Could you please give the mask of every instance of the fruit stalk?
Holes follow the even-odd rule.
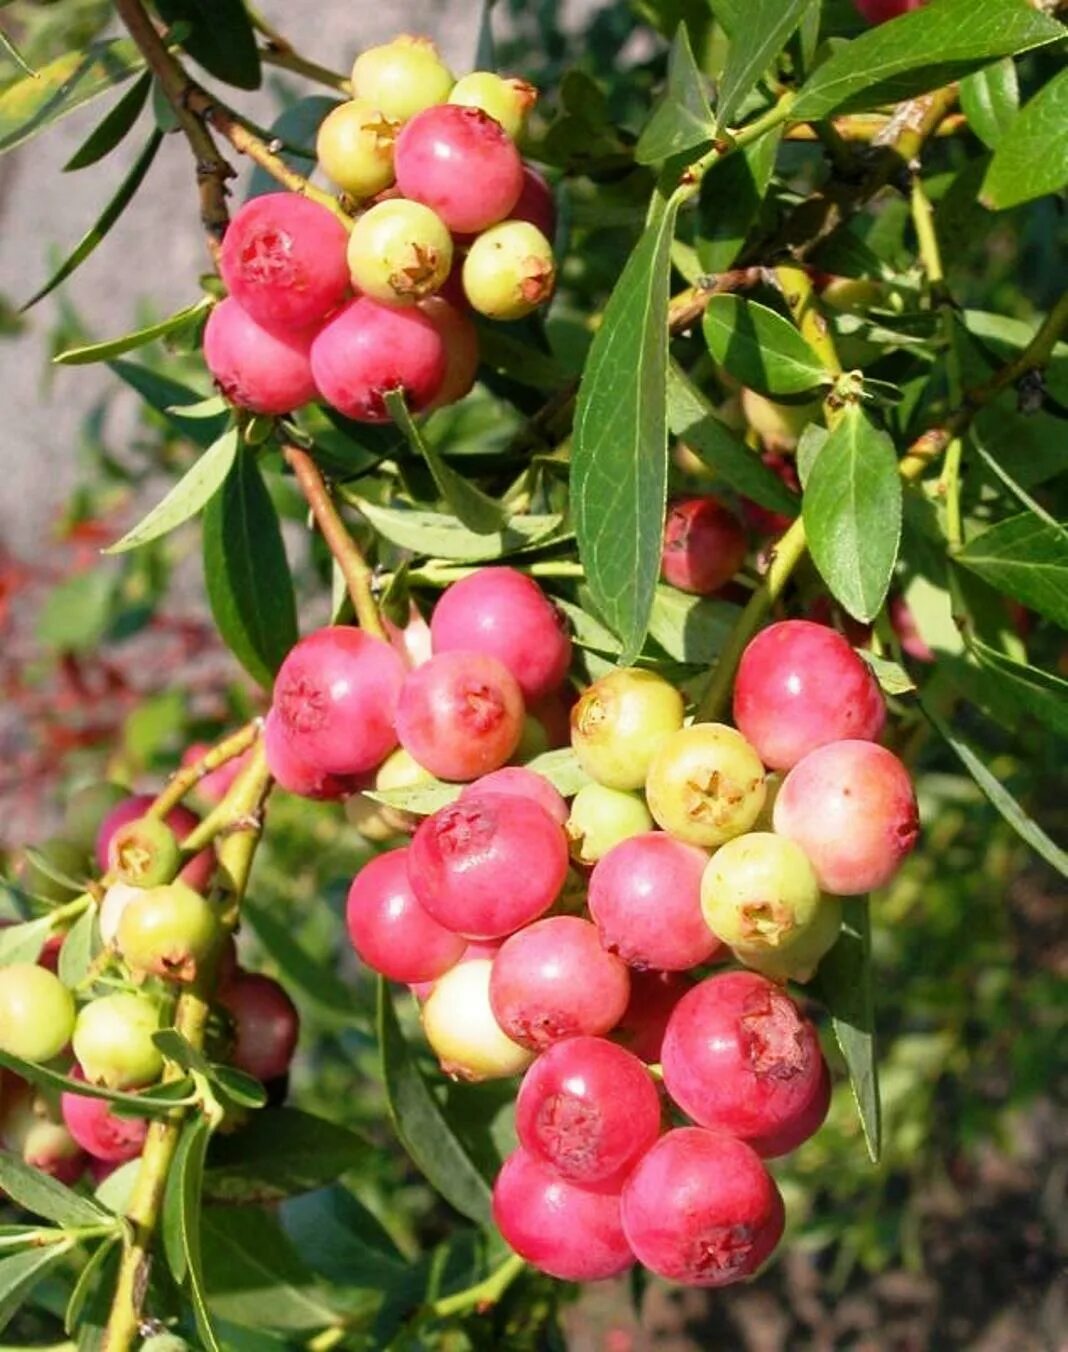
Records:
[[[346,527],[333,502],[319,469],[309,453],[292,445],[283,447],[284,458],[294,473],[303,495],[328,547],[344,578],[360,627],[373,637],[389,641],[377,608],[372,591],[372,571]]]

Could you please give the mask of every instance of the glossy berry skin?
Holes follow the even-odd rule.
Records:
[[[288,654],[276,677],[271,708],[279,733],[297,759],[331,775],[357,775],[371,770],[398,744],[392,722],[406,671],[402,660],[388,644],[349,626],[330,626],[318,630],[299,641]]]
[[[522,162],[513,143],[498,122],[479,109],[448,104],[429,108],[417,115],[404,127],[396,141],[394,160],[397,182],[403,196],[430,206],[453,232],[464,234],[480,232],[506,218],[519,197],[523,185]]]
[[[229,1061],[236,1067],[262,1081],[269,1081],[286,1074],[293,1059],[299,1033],[299,1015],[291,999],[278,982],[263,974],[240,971],[218,993],[218,1002],[230,1015],[234,1023],[234,1042]]]
[[[205,327],[203,347],[204,360],[219,390],[230,403],[247,410],[267,415],[285,414],[316,398],[317,393],[310,362],[311,343],[317,328],[274,333],[256,323],[232,297],[226,297],[213,308]]]
[[[155,1000],[147,996],[122,992],[95,998],[79,1011],[71,1040],[75,1056],[89,1082],[121,1090],[156,1082],[163,1067],[162,1056],[152,1040],[152,1035],[160,1029],[160,1010]]]
[[[500,767],[513,755],[521,736],[524,713],[522,691],[510,671],[495,658],[480,652],[453,650],[437,653],[427,662],[406,675],[396,707],[396,731],[402,745],[418,763],[441,779],[467,781]]]
[[[358,218],[348,240],[347,255],[353,286],[365,295],[387,304],[412,305],[437,291],[449,275],[453,257],[452,237],[441,219],[429,207],[402,198],[377,203]]]
[[[464,788],[460,796],[461,801],[472,796],[487,793],[500,794],[530,799],[538,803],[551,818],[562,826],[567,820],[569,811],[566,801],[549,780],[539,773],[521,766],[505,766],[483,776]]]
[[[652,830],[653,822],[641,794],[608,788],[596,783],[584,785],[575,796],[567,823],[567,830],[572,858],[579,864],[592,867],[611,850],[627,839]]]
[[[447,100],[453,104],[481,109],[498,122],[512,140],[516,140],[522,132],[527,116],[537,100],[537,92],[531,84],[520,79],[502,77],[494,72],[476,71],[458,79]]]
[[[506,1159],[495,1182],[493,1194],[493,1216],[498,1229],[512,1250],[536,1268],[562,1281],[595,1282],[619,1275],[633,1266],[634,1256],[622,1230],[619,1190],[611,1185],[587,1188],[571,1183],[530,1153],[520,1148]]]
[[[814,749],[788,773],[778,794],[773,815],[776,832],[797,843],[807,855],[823,890],[838,896],[860,895],[888,884],[914,846],[919,833],[918,807],[908,771],[894,754],[872,742],[844,740]]]
[[[790,1154],[816,1133],[825,1121],[830,1107],[832,1086],[829,1068],[824,1061],[821,1075],[812,1095],[806,1106],[781,1128],[767,1135],[752,1138],[749,1143],[762,1158],[777,1158]]]
[[[729,842],[716,851],[705,870],[701,882],[701,909],[710,930],[729,946],[742,963],[776,980],[808,981],[837,937],[841,926],[841,907],[837,898],[822,896],[814,870],[800,847],[775,833],[752,831]]]
[[[311,363],[314,380],[323,400],[353,420],[375,423],[390,421],[383,396],[400,389],[410,410],[421,411],[437,396],[447,370],[444,346],[439,331],[418,308],[398,309],[362,296],[347,303],[327,320],[311,344]]]
[[[645,1065],[633,1054],[605,1039],[581,1036],[560,1041],[543,1053],[526,1073],[516,1101],[516,1129],[521,1146],[569,1180],[584,1186],[619,1178],[650,1148],[660,1134],[661,1116],[659,1093]]]
[[[185,984],[193,982],[213,956],[222,939],[222,929],[217,909],[203,896],[179,881],[154,888],[143,889],[125,905],[118,923],[116,936],[118,948],[130,971],[143,976],[150,975]]]
[[[707,854],[660,831],[635,835],[612,848],[595,866],[589,883],[589,908],[605,948],[633,967],[663,971],[683,971],[716,958],[722,945],[702,918],[700,900],[701,879],[708,860]]]
[[[100,826],[97,836],[95,850],[97,865],[102,872],[108,871],[115,863],[112,854],[112,840],[119,828],[144,816],[154,801],[153,796],[146,794],[127,797],[107,814]],[[181,880],[198,891],[204,890],[210,882],[215,866],[215,852],[209,847],[194,856],[178,875]],[[180,841],[199,824],[200,818],[185,806],[178,805],[166,814],[164,820]]]
[[[493,1014],[489,994],[492,960],[487,957],[473,957],[460,963],[438,978],[423,1007],[422,1020],[428,1041],[446,1074],[469,1081],[505,1078],[521,1073],[533,1059],[532,1053],[507,1036]]]
[[[244,204],[231,221],[224,236],[219,264],[221,275],[231,297],[258,325],[284,336],[319,324],[344,298],[349,288],[348,268],[345,260],[346,232],[338,219],[322,206],[291,192],[262,194]]]
[[[552,245],[539,229],[525,220],[507,219],[479,234],[470,247],[463,264],[462,276],[464,292],[470,305],[488,318],[505,321],[520,319],[548,301],[554,290],[556,273]]]
[[[855,7],[869,23],[880,24],[921,7],[927,0],[854,0]]]
[[[672,1130],[660,1139],[637,1165],[624,1187],[620,1204],[624,1230],[638,1260],[662,1278],[692,1286],[722,1287],[752,1275],[771,1254],[783,1233],[784,1211],[781,1196],[761,1160],[749,1146],[722,1133],[691,1127]]]
[[[489,996],[497,1021],[511,1038],[539,1052],[564,1039],[580,1035],[600,1036],[610,1031],[621,1018],[629,997],[629,976],[625,964],[602,948],[595,926],[575,916],[552,916],[525,927],[506,940],[494,960]]]
[[[436,395],[428,406],[428,411],[453,404],[467,395],[475,383],[480,360],[478,332],[465,310],[439,294],[428,297],[419,303],[419,309],[436,328],[444,346],[446,365],[444,377]]]
[[[722,724],[699,724],[684,728],[662,741],[651,763],[646,784],[647,800],[654,819],[667,832],[686,842],[711,849],[750,829],[762,809],[766,791],[763,767],[752,745],[735,729]]]
[[[346,923],[350,940],[358,956],[371,968],[394,981],[413,983],[434,980],[460,960],[466,946],[463,938],[442,926],[427,913],[414,895],[408,878],[408,848],[401,848],[377,856],[364,865],[354,879],[347,896]]]
[[[294,752],[277,713],[273,708],[266,715],[264,727],[264,751],[269,770],[279,786],[287,792],[316,801],[334,801],[342,799],[353,793],[363,781],[361,776],[341,776],[333,774],[304,760]]]
[[[708,596],[718,591],[730,581],[742,566],[748,549],[745,531],[732,513],[712,496],[681,498],[670,505],[666,521],[661,566],[663,579],[676,588],[694,594]]]
[[[70,1039],[75,1019],[74,1003],[71,994],[55,974],[43,967],[33,963],[14,963],[0,968],[0,1049],[23,1060],[37,1062],[49,1060],[63,1050]]]
[[[488,654],[504,664],[519,683],[525,701],[541,700],[562,686],[571,660],[572,646],[563,615],[533,579],[510,567],[485,567],[451,585],[439,600],[431,619],[431,639],[434,653],[467,650]]]
[[[453,88],[454,78],[431,39],[419,36],[401,35],[387,43],[366,49],[356,58],[352,71],[353,92],[389,117],[404,122],[427,107],[445,102]]]
[[[757,973],[736,971],[717,974],[698,984],[678,1003],[670,1019],[661,1052],[665,1087],[676,1104],[699,1125],[725,1131],[743,1140],[753,1141],[786,1130],[808,1106],[818,1086],[824,1064],[816,1031],[781,987]]]
[[[682,727],[685,706],[681,694],[663,678],[650,671],[634,668],[613,671],[588,687],[571,711],[571,742],[582,767],[598,783],[616,789],[638,789],[644,787],[649,767],[658,747],[665,738]]]
[[[815,747],[846,738],[875,741],[879,736],[885,723],[885,702],[874,675],[841,634],[829,627],[804,620],[787,620],[769,626],[750,641],[742,656],[734,684],[734,722],[770,769],[789,769]]]
[[[109,843],[109,858],[119,881],[141,888],[158,886],[168,882],[176,876],[181,863],[181,851],[176,835],[166,823],[157,818],[142,817],[117,827]]]
[[[354,99],[341,104],[330,111],[319,126],[316,141],[317,158],[324,172],[340,189],[358,199],[370,197],[389,187],[393,180],[393,146],[399,124],[362,99]]]
[[[664,1034],[674,1008],[691,987],[691,982],[679,972],[646,971],[632,968],[630,997],[626,1009],[611,1035],[612,1039],[646,1063],[659,1065]]]
[[[471,938],[488,939],[506,936],[545,913],[559,895],[568,872],[567,843],[562,829],[539,804],[529,799],[482,793],[450,805],[424,820],[413,838],[409,854],[409,871],[414,892],[426,910],[444,927]]]
[[[95,1159],[117,1164],[135,1158],[140,1154],[148,1129],[148,1120],[141,1118],[121,1117],[114,1113],[107,1101],[72,1092],[64,1092],[61,1097],[61,1110],[66,1127],[79,1146]],[[76,1067],[75,1078],[84,1078]]]
[[[524,221],[536,227],[548,242],[553,243],[556,232],[556,209],[553,191],[546,179],[529,164],[523,163],[523,187],[519,198],[510,213],[510,219]]]

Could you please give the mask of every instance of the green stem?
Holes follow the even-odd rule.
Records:
[[[452,1295],[439,1299],[432,1304],[431,1309],[435,1315],[442,1317],[458,1314],[470,1308],[481,1309],[494,1305],[499,1301],[510,1284],[520,1275],[526,1265],[523,1259],[513,1254],[503,1261],[496,1270],[481,1282]]]

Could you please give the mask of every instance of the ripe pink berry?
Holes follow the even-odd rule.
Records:
[[[440,652],[406,676],[396,708],[396,731],[402,745],[418,763],[442,779],[468,781],[499,767],[511,757],[521,737],[524,713],[523,698],[518,684],[508,669],[494,657],[473,651]]]
[[[789,769],[814,748],[848,737],[873,741],[880,735],[885,721],[885,702],[873,674],[842,635],[829,627],[804,620],[787,620],[772,625],[757,635],[745,649],[736,676],[734,692],[734,722],[769,768]]]
[[[130,796],[110,811],[104,819],[98,831],[95,850],[98,867],[103,872],[112,866],[111,848],[112,840],[119,828],[144,816],[154,800],[152,795],[144,794]],[[215,852],[209,847],[194,856],[177,876],[196,891],[202,891],[209,885],[215,866]],[[164,820],[180,841],[199,824],[200,818],[188,808],[178,805],[167,813]]]
[[[563,797],[548,779],[534,771],[521,766],[505,766],[483,776],[464,788],[460,796],[460,802],[474,795],[489,793],[528,798],[539,803],[552,818],[562,826],[568,819],[568,807]]]
[[[810,751],[787,775],[776,799],[773,815],[775,831],[800,845],[812,864],[821,888],[835,895],[860,895],[888,884],[914,846],[919,832],[918,806],[908,771],[893,753],[870,741],[842,740]]]
[[[777,1158],[791,1153],[817,1132],[826,1120],[831,1100],[831,1078],[828,1066],[824,1061],[821,1074],[808,1104],[787,1124],[775,1132],[751,1139],[749,1143],[762,1158]]]
[[[663,1040],[671,1015],[679,1001],[692,987],[690,981],[680,973],[632,970],[630,976],[630,998],[622,1016],[612,1033],[612,1039],[648,1064],[660,1063]]]
[[[781,987],[755,972],[727,972],[706,979],[684,996],[670,1018],[662,1049],[663,1080],[670,1096],[683,1111],[702,1126],[719,1129],[750,1142],[788,1130],[812,1100],[823,1071],[823,1060],[816,1031]]]
[[[516,1101],[516,1129],[521,1146],[566,1178],[583,1186],[622,1177],[652,1145],[660,1133],[661,1113],[658,1091],[645,1065],[633,1054],[601,1038],[582,1036],[558,1042],[537,1059],[525,1076]]]
[[[586,1189],[562,1178],[556,1171],[521,1148],[504,1161],[493,1191],[493,1217],[504,1239],[515,1252],[538,1269],[563,1281],[598,1281],[621,1274],[633,1264],[634,1258],[621,1226],[619,1190],[608,1184]]]
[[[409,852],[409,871],[414,893],[428,912],[443,926],[471,938],[489,939],[508,935],[543,914],[558,897],[568,872],[567,842],[561,827],[534,800],[483,793],[449,805],[423,821],[414,837]]]
[[[870,23],[879,24],[921,7],[927,0],[853,0],[858,12]]]
[[[712,496],[680,498],[670,505],[666,519],[661,567],[663,580],[682,590],[699,595],[711,595],[727,584],[740,569],[748,551],[745,531],[732,513]]]
[[[222,394],[233,404],[260,414],[275,415],[287,413],[316,398],[317,392],[311,369],[310,350],[315,328],[275,334],[255,322],[231,296],[213,307],[205,328],[203,346],[205,362]]]
[[[529,164],[523,163],[523,185],[518,199],[508,214],[511,219],[523,221],[535,226],[551,244],[554,240],[556,229],[556,207],[552,189],[544,177]]]
[[[332,801],[344,798],[355,792],[363,781],[360,777],[334,775],[301,759],[292,749],[276,711],[272,709],[267,714],[264,726],[264,747],[268,768],[280,787],[293,794],[317,801]]]
[[[408,848],[399,848],[377,856],[363,866],[354,879],[348,894],[346,920],[349,937],[358,956],[374,970],[397,982],[422,982],[434,980],[458,962],[467,946],[464,939],[441,925],[428,914],[414,895],[408,877]]]
[[[392,391],[401,390],[411,411],[423,410],[434,400],[443,382],[447,367],[444,343],[436,326],[417,308],[401,309],[359,296],[332,315],[316,336],[311,347],[311,364],[315,383],[325,402],[356,421],[378,423],[390,421],[383,396]]]
[[[350,284],[346,256],[347,233],[341,223],[325,207],[293,193],[283,192],[261,195],[247,202],[231,220],[223,241],[219,269],[230,295],[260,326],[286,334],[316,325],[345,298]]]
[[[293,1058],[299,1032],[299,1017],[295,1006],[279,983],[263,974],[240,971],[219,993],[218,1000],[234,1020],[234,1044],[230,1060],[234,1066],[264,1082],[286,1074]]]
[[[725,1286],[753,1274],[775,1249],[784,1228],[784,1208],[778,1189],[760,1159],[748,1145],[723,1133],[691,1127],[668,1131],[641,1160],[624,1186],[620,1205],[624,1231],[638,1260],[658,1275],[684,1284],[705,1287]]]
[[[419,309],[430,321],[439,333],[445,349],[446,365],[445,376],[429,408],[434,409],[453,404],[467,395],[475,383],[480,359],[478,333],[466,310],[439,293],[420,302]]]
[[[563,1039],[581,1035],[599,1036],[610,1031],[623,1015],[629,996],[629,973],[621,960],[603,949],[595,926],[577,917],[565,915],[545,918],[513,934],[504,944],[494,960],[490,988],[491,1003],[498,1023],[512,1039],[539,1052]]]
[[[279,732],[299,761],[334,775],[356,775],[371,770],[398,744],[392,721],[405,674],[404,662],[388,644],[349,626],[330,626],[318,630],[299,641],[288,654],[276,677],[272,705]]]
[[[61,1096],[61,1109],[66,1127],[79,1146],[95,1159],[115,1163],[125,1162],[140,1155],[148,1128],[148,1120],[141,1118],[121,1117],[115,1114],[106,1100],[88,1097],[74,1092],[64,1092]],[[77,1066],[73,1072],[76,1079],[85,1079]]]
[[[527,701],[540,700],[560,687],[566,676],[573,648],[562,614],[533,579],[510,567],[486,567],[451,585],[438,602],[431,620],[432,644],[436,653],[461,649],[485,653],[498,659],[513,673]]]
[[[522,164],[518,151],[499,123],[479,108],[445,104],[431,107],[416,115],[402,130],[395,143],[394,161],[397,183],[403,195],[431,207],[454,233],[468,234],[480,231],[507,217],[519,197],[523,184]]]
[[[630,837],[611,849],[594,867],[589,886],[589,907],[604,946],[631,966],[666,971],[683,971],[716,958],[723,948],[702,917],[700,894],[701,880],[709,855],[662,832],[648,832]]]

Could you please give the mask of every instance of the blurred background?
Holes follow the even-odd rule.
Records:
[[[845,1084],[839,1084],[828,1127],[777,1171],[788,1202],[791,1244],[759,1282],[722,1295],[621,1282],[574,1294],[559,1334],[548,1325],[513,1331],[508,1347],[561,1345],[583,1352],[654,1349],[977,1349],[981,1352],[1050,1352],[1068,1346],[1068,1228],[1064,1034],[1068,956],[1063,889],[964,778],[930,748],[918,745],[925,843],[874,915],[886,1146],[880,1166],[869,1165]],[[206,263],[187,146],[168,137],[138,198],[72,280],[22,317],[18,311],[98,217],[126,170],[121,153],[90,172],[64,174],[61,169],[102,115],[96,102],[0,160],[0,346],[4,410],[0,458],[0,849],[48,839],[70,788],[106,774],[139,788],[158,785],[190,741],[216,735],[257,709],[255,695],[215,637],[202,600],[197,528],[118,562],[98,555],[189,463],[196,450],[165,415],[150,408],[107,366],[49,368],[51,354],[78,341],[120,334],[193,301]],[[343,954],[340,919],[346,888],[364,848],[339,809],[279,797],[260,861],[244,958],[279,973],[300,1004],[306,1030],[293,1100],[386,1139],[368,1032],[371,994]],[[562,72],[578,67],[600,84],[614,119],[635,129],[663,72],[664,40],[645,20],[670,28],[687,5],[501,0],[493,12],[499,67],[540,85],[546,117],[558,107]],[[482,8],[471,0],[395,0],[388,6],[267,1],[260,8],[303,55],[345,72],[358,50],[406,30],[432,35],[458,72],[472,67]],[[1051,201],[963,241],[952,252],[954,293],[1025,320],[1065,283],[1064,221]],[[582,347],[582,332],[568,330],[568,293],[585,306],[604,297],[632,235],[627,202],[605,191],[593,225],[580,195],[562,205],[575,247],[556,317],[558,339]],[[113,28],[100,0],[4,5],[2,21],[31,63],[42,63]],[[1024,726],[1012,747],[992,737],[991,764],[1055,836],[1065,822],[1063,764],[1037,731]],[[397,1237],[449,1233],[451,1218],[394,1151],[390,1176],[351,1180],[353,1188]],[[259,92],[239,98],[242,111],[264,126],[311,87],[272,69]],[[159,377],[207,393],[202,371],[187,352],[136,354]],[[499,1094],[469,1090],[472,1121],[497,1120]],[[322,605],[323,560],[311,552],[299,576]],[[877,216],[880,229],[906,230],[892,205]],[[953,180],[952,150],[942,150],[946,186]],[[295,538],[302,514],[290,503]]]

